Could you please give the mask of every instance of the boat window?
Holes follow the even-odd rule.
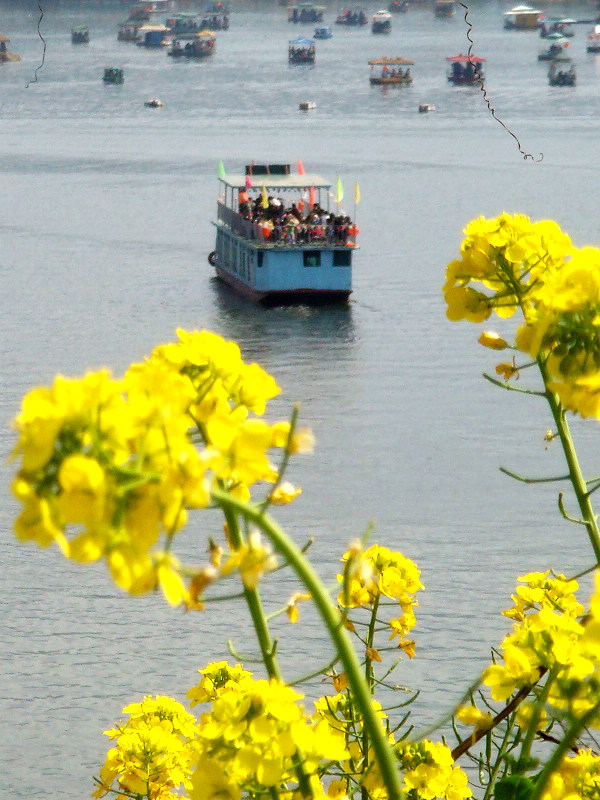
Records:
[[[333,255],[333,266],[351,266],[351,250],[334,250]]]
[[[258,250],[257,255],[257,264],[258,268],[263,266],[264,252]]]
[[[316,250],[306,250],[303,254],[305,267],[319,267],[321,264],[321,255],[320,251]]]

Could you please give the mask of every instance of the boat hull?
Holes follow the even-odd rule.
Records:
[[[259,291],[241,281],[227,271],[216,266],[215,269],[217,277],[237,293],[255,303],[265,306],[302,304],[321,305],[346,302],[351,294],[352,289],[334,290],[317,290],[308,288],[266,291]]]
[[[393,77],[386,78],[382,77],[370,77],[370,83],[373,85],[407,85],[412,83],[412,79],[410,76],[409,78],[401,77],[403,78]]]

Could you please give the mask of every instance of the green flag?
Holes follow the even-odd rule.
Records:
[[[218,167],[218,176],[220,180],[225,180],[226,178],[226,174],[223,162],[220,159]]]
[[[339,175],[337,176],[336,191],[336,195],[335,199],[338,204],[343,200],[344,195],[342,183]]]

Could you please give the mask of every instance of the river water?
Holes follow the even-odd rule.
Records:
[[[289,475],[305,492],[278,517],[300,543],[314,536],[312,551],[322,576],[333,581],[345,544],[374,524],[374,538],[418,561],[425,587],[418,612],[417,657],[400,665],[398,682],[423,691],[415,706],[415,720],[423,725],[451,706],[507,628],[501,612],[519,574],[552,566],[571,575],[589,565],[592,555],[580,529],[563,521],[556,512],[556,485],[527,487],[500,474],[499,465],[537,476],[563,472],[560,453],[542,440],[551,420],[536,399],[497,390],[480,376],[499,360],[476,344],[476,327],[448,323],[441,294],[445,264],[456,255],[464,226],[472,217],[510,211],[555,218],[579,245],[600,243],[595,177],[600,59],[585,52],[586,25],[578,26],[571,48],[578,70],[577,88],[551,88],[536,57],[541,41],[536,34],[502,30],[503,2],[473,3],[474,52],[487,58],[487,91],[497,113],[538,161],[521,157],[515,139],[491,117],[478,90],[448,86],[444,59],[468,48],[463,19],[435,20],[430,6],[396,16],[390,37],[375,37],[367,30],[335,29],[333,39],[318,43],[315,68],[287,68],[287,39],[312,33],[311,26],[290,26],[281,7],[261,2],[234,5],[230,31],[219,34],[217,55],[204,63],[184,63],[116,41],[117,24],[126,16],[123,6],[64,3],[47,8],[41,28],[47,42],[44,66],[35,74],[42,52],[35,2],[1,7],[1,28],[23,60],[0,69],[1,331],[0,342],[1,452],[6,457],[14,443],[10,422],[26,389],[51,381],[56,372],[71,375],[109,365],[117,374],[181,328],[208,328],[239,342],[245,356],[272,371],[285,391],[273,404],[272,418],[286,417],[295,401],[317,437],[315,453],[297,460]],[[107,747],[103,732],[118,718],[123,705],[147,693],[169,693],[181,699],[207,661],[227,656],[227,637],[243,655],[254,652],[243,608],[212,606],[204,614],[181,616],[155,596],[130,601],[112,586],[102,566],[85,569],[63,562],[56,553],[18,545],[10,531],[17,507],[8,492],[12,466],[3,463],[1,474],[3,669],[1,705],[2,796],[14,798],[87,798]],[[217,284],[206,259],[213,246],[218,161],[234,173],[250,162],[295,162],[345,185],[347,212],[356,216],[361,232],[354,272],[354,292],[347,307],[258,309]],[[296,628],[277,623],[284,671],[291,678],[326,661],[331,651],[309,609]],[[368,86],[368,59],[397,54],[414,61],[412,86],[385,92]],[[182,542],[184,554],[197,559],[221,523],[209,513]],[[574,425],[586,468],[594,473],[595,425]],[[268,600],[282,604],[297,585],[282,571],[265,584]],[[82,22],[91,26],[90,46],[71,46],[70,26]],[[103,86],[104,66],[124,67],[123,86]],[[578,19],[594,17],[593,5],[570,4],[567,12]],[[144,101],[157,95],[165,106],[145,109]],[[317,103],[310,114],[297,110],[304,99]],[[360,184],[361,202],[353,209],[353,182]],[[417,113],[423,102],[436,104],[436,113]],[[332,23],[338,6],[329,5],[326,21]]]

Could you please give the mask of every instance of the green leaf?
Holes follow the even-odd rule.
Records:
[[[529,778],[519,775],[511,775],[498,781],[495,788],[494,800],[529,800],[533,793],[534,785],[533,781]]]

